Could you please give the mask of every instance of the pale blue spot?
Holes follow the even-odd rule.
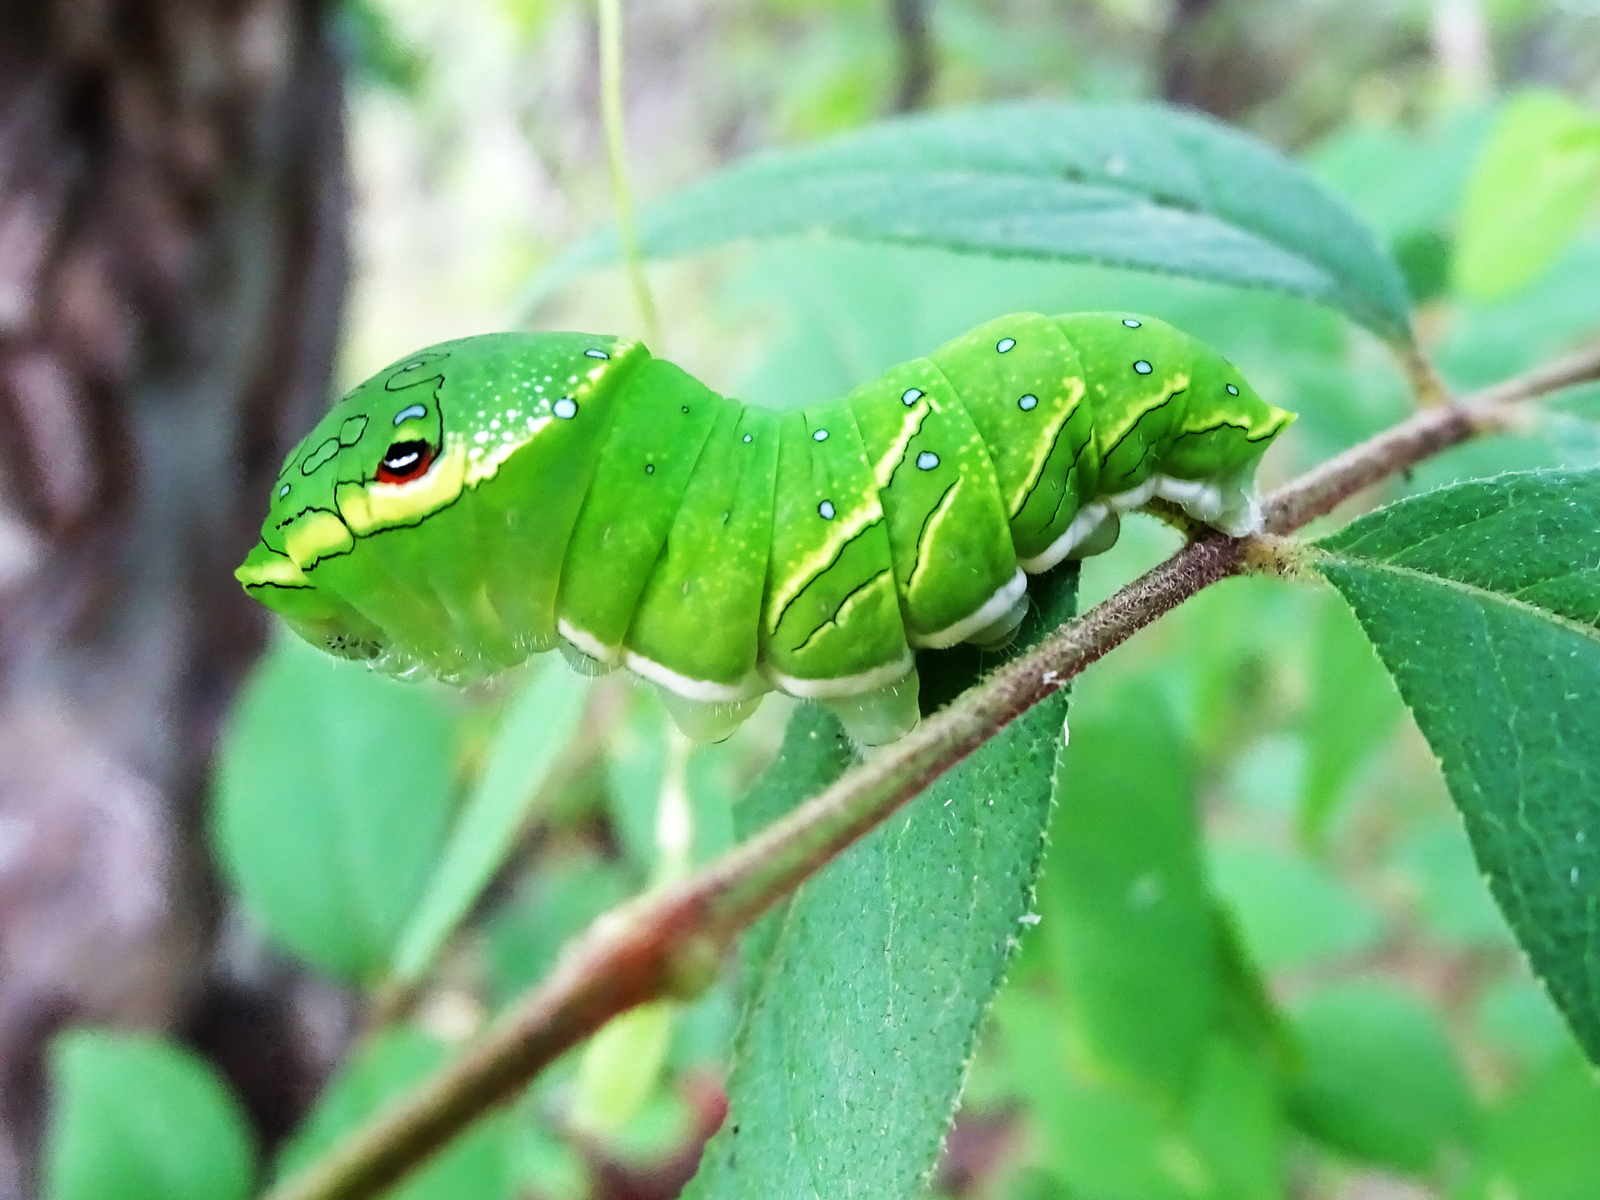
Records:
[[[902,396],[902,403],[908,406],[912,405],[923,396],[923,392],[916,388],[910,388],[905,391]]]
[[[569,419],[575,416],[577,411],[576,401],[569,397],[565,397],[556,401],[552,407],[552,411],[557,418],[564,419]]]
[[[814,441],[821,442],[827,440],[829,435],[827,429],[818,429],[813,435]]]
[[[1141,322],[1132,318],[1125,318],[1122,322],[1123,325],[1129,328],[1137,328],[1141,327]]]
[[[1227,384],[1226,389],[1229,394],[1235,396],[1240,395],[1239,390],[1234,384]]]
[[[743,442],[747,444],[753,442],[753,436],[747,433],[743,437]]]
[[[1020,408],[1025,411],[1031,411],[1038,405],[1038,398],[1032,394],[1026,394],[1019,398],[1018,404]]]
[[[1132,365],[1135,372],[1142,375],[1147,375],[1151,373],[1153,368],[1149,362],[1144,360],[1138,360]]]
[[[427,414],[427,410],[423,405],[415,404],[398,412],[393,420],[393,425],[398,426],[406,420],[414,418],[424,418]]]
[[[940,461],[936,453],[927,451],[920,453],[916,461],[917,467],[922,470],[930,470],[938,466]]]
[[[609,355],[604,351],[597,349],[589,349],[584,352],[587,357],[604,360],[608,359]]]
[[[823,519],[828,520],[832,520],[836,514],[835,508],[831,501],[825,500],[819,504],[818,510]]]
[[[1005,353],[1013,349],[1016,344],[1015,339],[1007,337],[1000,340],[997,344],[996,348],[999,353]]]

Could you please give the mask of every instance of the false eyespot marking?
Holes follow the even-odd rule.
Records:
[[[813,439],[818,442],[826,441],[830,433],[825,429],[819,429],[813,433]]]
[[[1122,323],[1125,327],[1132,328],[1137,328],[1141,327],[1141,322],[1133,318],[1124,318]]]
[[[929,451],[924,451],[919,454],[916,463],[917,467],[921,470],[931,470],[938,466],[940,461],[937,454]]]
[[[564,397],[555,401],[552,407],[553,414],[560,419],[570,419],[576,416],[577,410],[577,403],[571,397]]]
[[[1021,409],[1025,411],[1031,411],[1037,406],[1038,400],[1036,396],[1032,394],[1025,394],[1019,398],[1018,404]]]
[[[831,520],[836,516],[836,511],[832,502],[828,500],[824,500],[819,504],[818,509],[819,515],[825,520]]]
[[[1227,391],[1230,395],[1237,396],[1239,395],[1239,389],[1234,385],[1232,383],[1225,385]]]
[[[585,356],[596,359],[605,360],[609,359],[609,354],[602,350],[590,348],[584,351]]]
[[[1147,375],[1151,373],[1153,369],[1151,364],[1147,361],[1143,360],[1138,360],[1133,363],[1133,368],[1136,373],[1143,375]]]
[[[408,419],[426,417],[427,411],[422,404],[414,404],[398,412],[394,418],[392,424],[398,426]]]
[[[920,389],[914,388],[909,388],[901,395],[902,403],[908,406],[913,405],[916,401],[922,397],[924,393]]]
[[[427,442],[418,440],[407,440],[391,444],[380,463],[376,475],[376,482],[388,484],[406,483],[424,474],[432,464],[434,457],[433,449]]]
[[[1016,344],[1016,339],[1008,337],[1002,339],[997,343],[996,348],[997,352],[1001,353],[1005,353],[1013,349]]]

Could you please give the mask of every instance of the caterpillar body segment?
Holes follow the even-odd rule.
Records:
[[[1261,401],[1234,368],[1213,351],[1157,319],[1116,312],[1000,317],[836,400],[780,413],[726,399],[630,340],[578,334],[492,334],[439,345],[401,360],[348,394],[286,459],[259,542],[236,573],[246,588],[316,646],[392,671],[468,682],[558,646],[583,670],[626,668],[657,684],[683,730],[698,739],[727,736],[773,688],[830,705],[861,744],[876,745],[905,734],[918,719],[914,650],[966,641],[1001,646],[1026,615],[1026,576],[1111,546],[1121,513],[1159,495],[1230,534],[1259,527],[1253,475],[1264,449],[1294,417]]]

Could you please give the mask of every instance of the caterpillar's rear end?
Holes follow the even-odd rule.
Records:
[[[1026,575],[1111,546],[1120,514],[1159,494],[1234,535],[1259,525],[1252,480],[1262,452],[1293,416],[1263,403],[1220,356],[1164,323],[1128,314],[1012,315],[986,324],[928,356],[899,366],[840,400],[779,414],[724,399],[630,341],[576,334],[492,335],[445,344],[402,360],[349,394],[287,459],[260,542],[237,573],[247,588],[316,645],[391,670],[467,682],[557,646],[586,670],[625,666],[656,683],[685,731],[701,739],[727,736],[772,688],[829,704],[863,745],[894,740],[918,719],[914,650],[957,643],[1004,644],[1026,613]]]

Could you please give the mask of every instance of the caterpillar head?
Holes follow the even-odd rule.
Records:
[[[489,479],[593,384],[610,364],[613,339],[577,334],[490,334],[442,344],[408,355],[348,392],[287,456],[273,490],[259,541],[235,573],[250,595],[278,613],[307,641],[338,656],[367,660],[393,673],[406,674],[417,668],[452,679],[478,676],[499,665],[462,662],[460,629],[434,578],[471,556],[471,547],[417,531]],[[558,379],[566,386],[546,388],[536,381]]]

